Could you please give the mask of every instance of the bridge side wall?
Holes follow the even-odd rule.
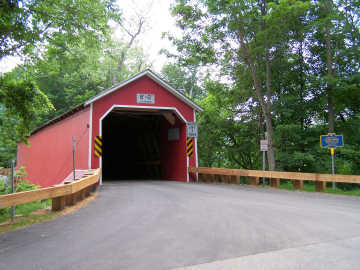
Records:
[[[76,136],[76,169],[88,169],[89,141],[89,106],[82,110],[58,122],[48,126],[29,137],[29,147],[23,143],[19,143],[18,148],[17,167],[24,166],[27,172],[27,179],[32,183],[40,186],[45,187],[61,183],[71,172],[73,167],[72,136]]]

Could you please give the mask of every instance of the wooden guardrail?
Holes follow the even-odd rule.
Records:
[[[52,199],[52,210],[55,211],[61,210],[67,205],[74,205],[78,201],[83,199],[90,194],[93,187],[98,183],[101,172],[100,168],[95,170],[89,170],[85,177],[76,181],[51,187],[28,191],[9,194],[0,196],[0,209],[21,204],[43,200],[48,199]]]
[[[360,184],[360,175],[341,175],[339,174],[335,175],[329,174],[307,173],[290,172],[270,171],[251,170],[233,169],[220,168],[190,167],[189,170],[190,173],[199,173],[199,181],[216,181],[216,176],[221,176],[224,182],[233,183],[240,183],[240,176],[248,177],[251,185],[259,185],[259,178],[270,178],[270,186],[278,188],[280,185],[280,179],[292,180],[295,189],[303,189],[304,185],[304,181],[314,181],[316,191],[325,191],[326,187],[326,182],[356,183]],[[206,177],[203,175],[209,175]]]

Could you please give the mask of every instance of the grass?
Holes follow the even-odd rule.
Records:
[[[49,220],[59,215],[58,214],[50,211],[51,200],[49,199],[43,202],[33,202],[16,206],[15,207],[15,216],[13,221],[11,221],[11,208],[9,207],[1,210],[0,215],[0,234],[6,232],[37,223],[44,221]]]
[[[347,190],[345,190],[337,187],[336,190],[332,189],[332,183],[328,182],[327,185],[325,193],[333,194],[337,194],[355,196],[360,196],[360,187],[356,188],[357,187]],[[304,184],[304,189],[301,191],[310,192],[316,192],[315,189],[315,183],[310,181],[305,181]],[[291,181],[282,180],[281,182],[280,180],[280,189],[289,190],[295,190]],[[249,181],[246,177],[245,180],[242,176],[240,184],[241,184],[249,185]],[[267,182],[264,186],[261,179],[259,183],[259,186],[264,187],[269,187],[269,180],[267,180]],[[214,183],[227,183],[219,178],[219,179]]]
[[[327,184],[326,193],[335,194],[349,195],[356,196],[360,196],[360,189],[347,190],[343,190],[338,188],[334,189],[333,190],[330,182],[328,186]],[[294,190],[293,186],[291,181],[281,181],[280,188],[281,189],[290,190]],[[310,192],[315,192],[315,187],[314,183],[309,183],[305,182],[303,191]]]
[[[86,205],[97,197],[97,193],[95,193],[81,201],[76,204],[77,205],[67,207],[61,211],[53,212],[50,210],[51,200],[49,199],[42,203],[38,202],[29,203],[21,205],[15,207],[16,211],[15,212],[16,216],[13,222],[11,222],[10,217],[10,208],[6,208],[5,211],[0,212],[0,234],[10,231],[28,226],[34,224],[50,220],[57,217],[70,213]]]
[[[32,212],[36,210],[45,208],[50,206],[51,205],[51,201],[50,199],[43,202],[39,202],[41,201],[29,203],[21,205],[15,206],[15,215],[17,215],[25,217],[29,216]],[[8,208],[2,209],[0,211],[0,223],[10,219],[11,217],[11,209],[9,206]]]
[[[40,212],[34,211],[26,216],[18,217],[15,218],[13,223],[9,220],[6,221],[2,223],[0,223],[0,234],[20,228],[28,226],[34,224],[49,220],[61,215],[61,213],[59,212],[52,212],[49,210],[45,210]]]

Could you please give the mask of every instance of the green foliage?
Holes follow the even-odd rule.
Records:
[[[33,190],[39,188],[39,187],[30,183],[26,179],[26,170],[22,167],[15,171],[15,181],[14,192],[20,192]],[[41,202],[33,202],[25,204],[16,206],[16,214],[19,214],[25,216],[29,215],[31,212],[44,206]],[[6,184],[4,180],[0,179],[0,195],[11,194],[11,184]],[[1,222],[10,218],[11,212],[10,213],[11,208],[0,209],[0,222]],[[48,201],[45,205],[49,205]]]
[[[15,174],[14,177],[15,181],[14,192],[20,192],[38,189],[39,187],[30,183],[29,182],[26,178],[26,171],[24,167],[20,167],[19,169],[15,170]],[[11,193],[11,186],[10,184],[6,184],[4,180],[0,180],[0,195],[8,194]]]
[[[148,66],[147,59],[142,49],[135,46],[131,48],[124,49],[124,44],[120,42],[115,42],[108,37],[105,41],[89,48],[85,40],[76,44],[63,43],[57,46],[47,46],[46,50],[41,57],[37,58],[35,62],[19,67],[13,72],[18,72],[22,69],[24,74],[34,79],[39,87],[48,97],[53,104],[56,110],[50,113],[42,113],[37,122],[39,124],[51,119],[88,99],[102,91],[131,76],[143,70]],[[123,56],[124,58],[125,66],[118,72],[118,63]]]
[[[1,19],[0,36],[1,43],[0,48],[0,59],[5,56],[17,54],[27,54],[41,44],[48,43],[57,43],[62,40],[67,40],[73,43],[77,43],[79,38],[86,38],[90,43],[98,38],[98,32],[106,32],[108,28],[107,23],[109,18],[119,21],[119,12],[115,6],[113,0],[95,0],[91,1],[81,0],[55,0],[51,1],[41,0],[36,1],[24,0],[18,0],[16,1],[2,1],[0,12]]]
[[[214,167],[258,168],[261,166],[259,158],[260,156],[258,143],[259,137],[256,121],[252,121],[251,116],[245,114],[241,108],[237,107],[233,100],[232,91],[226,85],[208,80],[205,84],[205,88],[209,94],[206,98],[202,99],[199,104],[204,108],[204,112],[200,113],[197,120],[199,124],[199,157],[201,166]]]
[[[174,88],[180,91],[187,96],[192,99],[200,99],[203,94],[203,90],[198,84],[199,70],[199,66],[189,66],[183,67],[178,64],[166,64],[162,69],[161,73],[165,80],[171,84]]]
[[[275,150],[276,167],[278,170],[308,172],[331,173],[331,159],[329,150],[320,148],[319,136],[328,133],[329,111],[329,102],[333,102],[334,112],[334,125],[336,133],[345,135],[345,148],[337,149],[335,157],[337,172],[345,174],[360,174],[359,146],[360,88],[359,64],[360,60],[360,20],[358,15],[360,6],[358,1],[298,1],[294,0],[274,1],[220,1],[216,0],[196,1],[183,1],[179,0],[171,11],[183,33],[181,38],[167,34],[179,52],[175,54],[167,54],[179,62],[182,68],[196,66],[202,69],[211,66],[217,70],[218,80],[214,74],[210,74],[209,79],[199,85],[206,91],[199,102],[206,111],[198,116],[199,126],[199,150],[200,164],[204,166],[218,166],[254,169],[261,169],[261,153],[259,149],[259,142],[269,127],[265,124],[266,116],[272,120],[273,132],[272,139]],[[338,184],[341,189],[355,188],[354,184]],[[173,69],[175,74],[181,74],[179,70]],[[197,76],[198,84],[202,80]],[[261,105],[262,98],[265,106]]]
[[[24,141],[30,133],[36,118],[39,113],[47,113],[54,109],[51,103],[48,99],[32,80],[27,80],[23,78],[18,78],[12,74],[8,73],[0,76],[0,113],[1,117],[0,124],[0,134],[3,135],[0,145],[1,149],[5,157],[15,146],[16,142]],[[1,162],[5,162],[2,158]]]
[[[340,188],[332,189],[332,188],[328,186],[326,189],[326,193],[337,194],[341,195],[345,195],[360,196],[360,188],[357,186],[356,186],[351,189],[346,189]],[[280,188],[280,189],[293,190],[294,190],[293,183],[292,185],[291,181],[281,181]],[[304,191],[309,192],[315,192],[315,187],[314,183],[309,181],[304,183]]]

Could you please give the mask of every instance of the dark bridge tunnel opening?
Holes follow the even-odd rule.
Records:
[[[126,180],[141,180],[150,179],[157,180],[162,179],[161,158],[161,128],[165,121],[164,117],[160,114],[145,112],[135,112],[113,111],[102,121],[102,132],[103,146],[102,165],[103,181]]]

